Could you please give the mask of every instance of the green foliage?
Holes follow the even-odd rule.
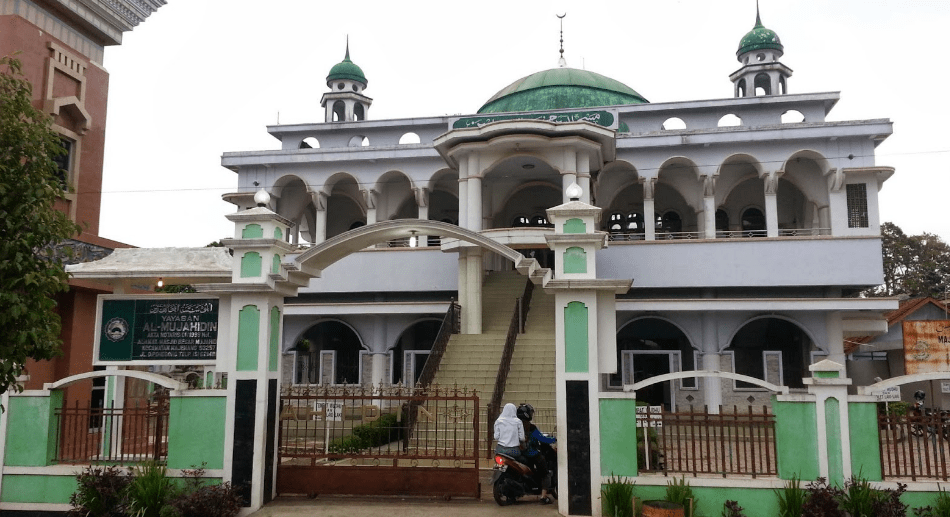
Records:
[[[242,500],[237,490],[228,482],[220,484],[208,484],[203,478],[205,471],[204,467],[184,471],[186,478],[185,486],[169,504],[163,508],[160,517],[233,517],[240,512]]]
[[[352,431],[352,435],[338,438],[330,442],[328,451],[332,453],[353,453],[368,448],[386,444],[402,439],[404,429],[397,419],[396,414],[386,414],[373,422],[354,427]]]
[[[845,517],[844,511],[840,509],[839,502],[842,492],[839,488],[828,484],[825,478],[819,477],[817,480],[807,484],[806,487],[808,494],[807,500],[803,508],[802,517]]]
[[[60,138],[52,129],[50,118],[32,105],[32,87],[22,74],[22,66],[18,60],[8,56],[0,58],[0,326],[4,331],[0,337],[0,392],[16,388],[16,380],[28,358],[40,360],[51,359],[59,353],[60,320],[55,311],[55,295],[67,289],[67,277],[60,259],[52,251],[54,246],[79,233],[79,228],[53,206],[63,192],[54,158],[64,153]]]
[[[689,483],[685,481],[685,476],[682,476],[678,482],[674,476],[667,484],[666,493],[666,501],[683,505],[686,517],[694,517],[695,508],[698,504],[698,500],[694,496]]]
[[[151,460],[133,469],[134,477],[127,490],[129,516],[134,517],[159,517],[162,509],[175,495],[176,490],[170,479],[166,477],[166,468]]]
[[[921,508],[914,509],[914,515],[917,517],[950,517],[950,493],[938,485],[939,494],[937,494],[937,498],[933,507],[929,506]]]
[[[778,517],[801,517],[803,514],[803,508],[807,501],[808,492],[801,486],[800,480],[796,475],[792,479],[788,480],[782,490],[776,490],[775,492],[778,498],[779,513]]]
[[[872,511],[872,507],[877,497],[876,491],[867,480],[853,476],[846,482],[844,489],[839,501],[841,509],[849,513],[851,517],[873,517]]]
[[[131,478],[123,473],[118,467],[112,466],[101,467],[89,466],[76,476],[78,489],[70,497],[70,504],[73,508],[67,513],[67,517],[124,517],[125,492]]]
[[[634,489],[634,484],[626,480],[612,474],[601,490],[601,496],[602,512],[605,517],[634,517],[634,509],[632,504]]]
[[[933,296],[940,298],[950,287],[950,246],[937,235],[926,233],[918,235],[907,235],[895,224],[887,222],[881,225],[882,250],[885,284],[864,292],[870,296],[892,296],[903,294],[913,297]]]

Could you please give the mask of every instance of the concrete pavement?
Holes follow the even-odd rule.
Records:
[[[557,504],[541,505],[537,502],[537,496],[527,496],[513,505],[502,507],[498,506],[491,497],[480,499],[453,499],[449,501],[428,498],[372,497],[321,496],[314,499],[303,497],[282,497],[254,513],[250,517],[377,517],[383,515],[387,517],[417,517],[421,516],[452,517],[558,517]]]

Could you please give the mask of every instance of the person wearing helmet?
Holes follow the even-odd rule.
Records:
[[[525,403],[517,407],[517,416],[524,426],[524,431],[527,438],[526,445],[523,455],[526,461],[540,481],[542,489],[540,500],[541,504],[551,504],[552,501],[548,494],[550,488],[551,474],[540,448],[542,443],[549,445],[556,443],[556,438],[545,436],[532,421],[535,411],[532,405]]]

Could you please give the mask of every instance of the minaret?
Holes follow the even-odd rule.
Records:
[[[350,60],[349,46],[347,41],[345,59],[332,67],[327,78],[327,85],[331,90],[324,94],[321,100],[321,106],[325,108],[326,122],[365,121],[372,99],[362,94],[368,83],[361,68]]]
[[[787,93],[787,80],[792,74],[792,70],[779,62],[779,58],[784,54],[784,48],[777,34],[762,25],[757,3],[757,13],[755,27],[741,39],[736,55],[742,67],[729,76],[734,85],[734,97],[750,97],[760,95],[779,95]]]

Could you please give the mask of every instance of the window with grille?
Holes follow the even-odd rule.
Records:
[[[846,185],[846,189],[848,216],[848,228],[867,228],[869,224],[867,201],[867,193],[866,184],[861,183],[857,184],[850,184]]]

